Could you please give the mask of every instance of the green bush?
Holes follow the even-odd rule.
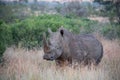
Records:
[[[111,40],[116,38],[120,38],[120,25],[116,24],[111,24],[113,25],[106,25],[104,28],[103,27],[101,32],[103,35],[104,36],[109,39],[111,39]]]
[[[10,26],[9,26],[5,23],[2,21],[0,21],[0,57],[2,55],[5,50],[7,46],[11,45],[12,41],[12,36]]]
[[[19,22],[18,20],[17,22],[10,25],[11,27],[12,34],[13,38],[13,41],[15,45],[19,46],[19,44],[21,45],[29,48],[38,47],[42,45],[41,40],[42,42],[42,36],[43,32],[47,32],[47,29],[50,28],[53,30],[51,31],[56,31],[59,27],[63,26],[73,32],[78,33],[80,32],[80,27],[83,26],[85,27],[83,28],[87,28],[84,30],[88,30],[83,32],[91,32],[91,27],[90,25],[94,24],[94,21],[89,21],[91,20],[81,18],[81,19],[79,18],[75,19],[71,18],[67,18],[59,15],[43,15],[36,17],[37,16],[33,16],[29,18]]]

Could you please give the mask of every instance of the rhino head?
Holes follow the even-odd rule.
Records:
[[[47,41],[46,36],[44,33],[43,38],[43,46],[44,54],[43,59],[48,60],[52,60],[50,61],[55,60],[61,56],[63,52],[62,41],[62,39],[64,34],[64,30],[61,29],[56,32],[52,32],[51,29],[48,29],[49,35],[50,35]]]

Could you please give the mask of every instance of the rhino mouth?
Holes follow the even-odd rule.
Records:
[[[46,59],[44,60],[52,61],[55,59]]]
[[[55,58],[53,56],[49,57],[45,55],[44,54],[43,59],[51,61],[55,60]]]
[[[55,60],[61,56],[61,51],[57,52],[51,52],[44,54],[43,59],[51,61]]]

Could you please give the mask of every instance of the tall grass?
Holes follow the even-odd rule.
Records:
[[[102,37],[98,37],[101,42],[102,42],[104,49],[104,56],[100,64],[95,68],[94,69],[94,65],[91,69],[89,69],[86,67],[76,68],[74,69],[70,67],[66,66],[61,68],[55,66],[55,62],[52,62],[43,60],[42,55],[43,57],[43,51],[41,50],[29,50],[29,51],[23,48],[17,48],[11,47],[6,50],[3,57],[5,61],[4,62],[4,66],[1,66],[0,69],[0,80],[120,80],[120,47],[120,43],[118,40],[114,40],[110,41],[105,39]]]

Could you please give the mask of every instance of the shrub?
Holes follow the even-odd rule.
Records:
[[[13,41],[15,45],[19,46],[19,44],[26,47],[31,48],[36,47],[40,47],[42,44],[42,36],[43,32],[47,32],[47,29],[50,28],[54,31],[56,31],[59,27],[63,26],[71,31],[75,33],[79,33],[80,31],[80,27],[82,26],[86,26],[84,27],[90,30],[85,31],[88,32],[86,33],[91,32],[90,29],[89,29],[94,22],[95,21],[91,21],[87,19],[84,19],[80,18],[82,19],[77,18],[79,19],[68,18],[58,15],[43,15],[36,17],[37,16],[33,16],[29,18],[19,22],[18,20],[16,23],[10,25],[11,27],[12,34],[13,38]]]
[[[113,25],[108,25],[103,28],[101,32],[102,32],[103,36],[104,36],[109,39],[111,39],[120,38],[120,31],[119,33],[120,29],[120,26],[117,24],[111,24]]]
[[[10,28],[10,26],[9,26],[5,23],[2,21],[0,21],[0,57],[2,55],[6,48],[6,46],[9,46],[12,42],[12,36]]]

